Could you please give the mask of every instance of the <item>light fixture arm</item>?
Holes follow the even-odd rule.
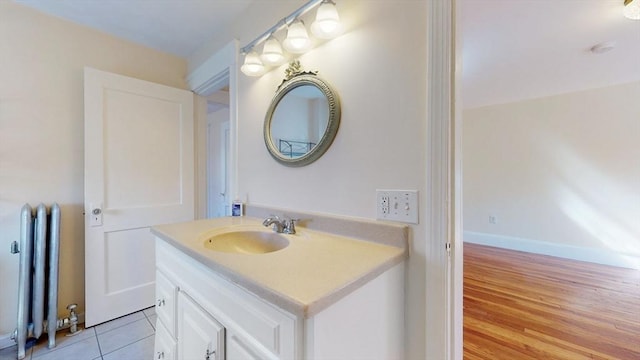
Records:
[[[328,0],[311,0],[281,20],[269,29],[245,46],[241,48],[240,53],[244,55],[248,54],[255,46],[263,42],[268,39],[271,35],[293,23],[297,18],[302,16],[309,11],[321,3]]]

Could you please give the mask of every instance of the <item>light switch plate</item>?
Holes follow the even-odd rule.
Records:
[[[377,219],[382,220],[396,221],[401,222],[415,224],[419,224],[418,199],[418,190],[376,190],[377,199],[376,203],[377,209]]]

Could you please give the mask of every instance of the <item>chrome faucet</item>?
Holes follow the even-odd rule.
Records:
[[[271,226],[274,231],[278,233],[282,233],[284,229],[284,221],[280,219],[277,215],[271,215],[271,216],[265,219],[262,224],[266,227]]]
[[[276,215],[272,215],[266,219],[262,222],[265,227],[272,226],[273,231],[278,232],[276,233],[295,234],[296,232],[295,225],[295,221],[298,221],[298,219],[288,219],[290,218],[281,219]]]

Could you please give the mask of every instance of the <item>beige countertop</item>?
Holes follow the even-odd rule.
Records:
[[[321,311],[385,271],[404,260],[407,256],[407,226],[374,224],[377,226],[386,226],[390,231],[384,232],[386,238],[391,234],[402,238],[394,242],[405,246],[386,245],[388,239],[375,239],[368,241],[298,226],[296,235],[284,235],[289,241],[289,246],[274,252],[263,254],[242,254],[218,252],[204,248],[205,240],[221,229],[232,227],[247,229],[264,229],[260,219],[248,217],[226,217],[182,223],[156,226],[152,228],[152,233],[224,277],[264,299],[289,312],[298,316],[309,317]],[[361,225],[366,228],[367,223]]]

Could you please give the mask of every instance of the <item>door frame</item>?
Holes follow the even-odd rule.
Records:
[[[237,94],[239,46],[238,40],[232,40],[220,50],[214,54],[189,73],[186,80],[191,90],[200,96],[196,96],[196,132],[195,136],[196,158],[196,219],[203,219],[207,217],[207,202],[208,197],[207,180],[207,143],[206,136],[207,130],[206,97],[228,84],[229,90],[229,126],[230,130],[228,154],[229,167],[227,175],[228,199],[234,199],[238,197],[237,188],[238,161],[237,163],[238,145]]]
[[[427,151],[428,167],[427,181],[428,235],[427,267],[425,276],[427,290],[441,290],[436,294],[430,293],[426,308],[426,352],[428,358],[434,357],[452,360],[461,360],[463,355],[463,274],[462,201],[462,134],[460,86],[461,62],[460,54],[461,45],[456,37],[457,24],[456,19],[457,8],[455,0],[428,1],[428,11],[427,32],[428,36],[427,121],[428,125],[427,136],[428,146]]]

